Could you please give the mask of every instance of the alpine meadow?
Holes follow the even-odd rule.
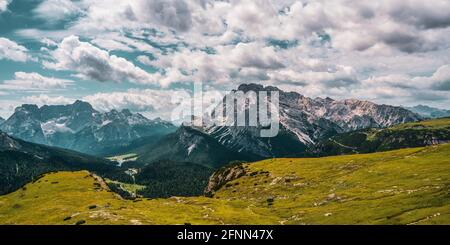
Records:
[[[450,219],[450,0],[362,0],[225,0],[0,0],[0,228],[18,231],[27,227],[8,225],[42,225],[48,229],[54,225],[80,225],[110,236],[137,240],[139,230],[117,226],[121,231],[92,225],[143,225],[146,237],[158,239],[215,241],[221,238],[213,229],[224,229],[227,240],[286,239],[279,234],[305,235],[324,234],[313,239],[331,239],[351,233],[339,232],[340,226],[331,226],[324,232],[312,232],[324,225],[381,225],[408,227],[448,227]],[[65,241],[75,235],[51,231]],[[381,239],[389,231],[366,236]],[[167,232],[157,231],[161,225]]]

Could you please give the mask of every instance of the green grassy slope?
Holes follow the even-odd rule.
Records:
[[[450,144],[421,148],[415,148],[379,153],[308,159],[272,159],[244,165],[247,174],[227,184],[217,192],[213,198],[199,197],[180,198],[124,200],[108,190],[101,180],[85,171],[75,172],[62,172],[49,174],[20,190],[0,197],[0,224],[74,224],[83,220],[87,224],[296,224],[450,224]]]
[[[450,142],[450,118],[436,119],[397,125],[389,128],[381,129],[369,129],[350,132],[337,135],[325,140],[318,145],[316,150],[319,155],[326,156],[345,154],[366,153],[384,151],[413,147],[420,147],[429,145],[446,143]]]

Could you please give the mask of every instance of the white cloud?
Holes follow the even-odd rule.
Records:
[[[91,42],[101,48],[108,50],[108,51],[115,50],[130,52],[134,51],[133,50],[131,47],[121,42],[120,42],[110,39],[97,38],[97,39],[92,40]]]
[[[0,13],[4,11],[6,11],[8,6],[11,1],[12,0],[0,0]]]
[[[448,9],[450,9],[450,2],[445,0],[428,1],[414,0],[410,0],[408,1],[384,1],[385,6],[387,9],[387,11],[391,17],[398,21],[413,25],[417,27],[423,29],[444,28],[450,26],[450,15]]]
[[[35,104],[39,106],[48,105],[61,105],[72,104],[75,100],[76,99],[67,98],[63,96],[49,96],[45,94],[41,94],[39,95],[28,96],[23,98],[22,99],[23,103],[31,104]]]
[[[189,96],[185,90],[161,90],[145,89],[143,90],[131,89],[124,92],[100,93],[86,96],[81,99],[92,104],[95,109],[102,111],[109,111],[113,109],[121,110],[122,109],[129,109],[135,112],[140,112],[150,117],[160,116],[168,120],[170,119],[172,110],[177,106],[176,100],[172,100],[172,98],[186,98]]]
[[[25,62],[29,60],[30,60],[30,56],[28,55],[28,51],[25,47],[20,45],[9,39],[0,37],[0,60],[3,59],[7,59],[20,62]]]
[[[448,92],[450,89],[450,65],[445,65],[440,67],[433,73],[427,76],[416,76],[401,74],[394,74],[376,77],[371,77],[362,81],[360,86],[349,92],[355,96],[366,98],[369,100],[382,101],[389,104],[397,104],[414,105],[421,101],[435,106],[446,107],[450,101],[450,95]]]
[[[423,91],[424,90],[450,91],[450,65],[443,65],[437,69],[434,73],[429,76],[414,76],[399,74],[395,74],[384,76],[377,77],[373,77],[363,81],[364,84],[374,86],[382,86],[393,87]]]
[[[143,84],[158,84],[158,75],[148,73],[135,65],[131,62],[123,58],[114,55],[110,55],[107,51],[98,48],[87,42],[81,42],[77,36],[70,36],[66,38],[59,44],[57,49],[51,52],[54,62],[45,62],[44,64],[47,68],[59,70],[68,70],[77,72],[78,76],[84,79],[90,79],[103,82],[109,81],[120,82],[128,81]]]
[[[437,70],[431,77],[427,78],[426,77],[424,82],[426,82],[427,81],[432,84],[431,87],[436,90],[441,91],[445,91],[448,93],[450,90],[450,65],[444,65],[437,69]]]
[[[28,92],[37,91],[60,90],[65,89],[74,84],[74,82],[70,80],[48,77],[43,76],[37,73],[15,72],[15,76],[13,80],[7,80],[0,84],[0,89],[4,90],[23,91],[30,91]]]
[[[58,21],[82,13],[82,8],[76,4],[79,2],[74,2],[70,0],[45,0],[36,8],[33,11],[37,16],[50,22]]]
[[[48,68],[73,71],[81,78],[102,81],[130,81],[134,83],[168,86],[176,82],[203,81],[207,86],[233,88],[244,82],[260,82],[296,90],[309,96],[326,96],[368,98],[397,104],[406,100],[405,96],[412,100],[445,100],[448,90],[447,67],[450,61],[450,2],[446,0],[371,1],[337,0],[298,1],[292,0],[219,1],[207,0],[141,0],[129,1],[115,0],[101,1],[87,0],[73,1],[68,4],[68,0],[45,0],[47,6],[55,6],[55,2],[61,2],[62,11],[54,14],[63,18],[78,12],[83,12],[62,30],[21,30],[19,34],[62,41],[54,51],[49,51],[54,60],[45,64]],[[110,51],[123,51],[136,53],[138,57],[133,60],[127,60],[110,54]],[[133,63],[159,68],[155,74],[144,71]]]

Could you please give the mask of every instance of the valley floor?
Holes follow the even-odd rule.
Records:
[[[422,148],[415,148],[379,153],[308,159],[271,159],[244,165],[247,174],[228,183],[217,192],[213,198],[201,197],[174,197],[166,199],[147,199],[125,200],[109,190],[102,179],[86,171],[50,173],[19,190],[0,197],[0,224],[192,224],[450,224],[450,143]]]

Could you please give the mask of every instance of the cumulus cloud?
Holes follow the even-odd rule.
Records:
[[[335,88],[348,87],[355,84],[359,83],[356,73],[352,67],[344,66],[336,66],[334,70],[324,71],[317,71],[295,72],[288,70],[270,74],[274,80],[282,84],[284,83],[293,84],[304,86],[310,85],[315,86],[320,86],[324,89],[331,88]]]
[[[0,84],[0,89],[5,90],[11,90],[18,91],[16,90],[30,91],[30,92],[34,91],[38,91],[59,90],[65,89],[74,84],[73,80],[69,80],[43,76],[37,73],[16,72],[13,80],[7,80]]]
[[[170,120],[172,110],[182,102],[191,101],[182,99],[185,98],[190,98],[188,93],[183,90],[162,90],[146,89],[142,90],[130,89],[128,91],[107,93],[98,93],[83,97],[83,100],[92,104],[95,109],[102,111],[109,111],[113,109],[121,110],[122,109],[129,109],[135,112],[140,112],[147,116],[154,117],[159,116]]]
[[[450,14],[448,10],[450,7],[450,2],[445,0],[428,1],[414,0],[407,1],[384,1],[385,6],[386,4],[387,11],[395,20],[416,26],[417,27],[423,29],[444,28],[450,26]]]
[[[28,51],[25,47],[20,45],[13,41],[6,38],[4,38],[0,37],[0,60],[5,59],[7,59],[20,62],[25,62],[31,59],[29,55],[28,56]]]
[[[10,0],[0,0],[0,13],[7,10],[8,4],[12,1]]]
[[[426,80],[430,80],[432,84],[432,86],[435,90],[446,91],[450,91],[450,65],[445,65],[441,67],[429,78]]]
[[[131,30],[156,29],[163,33],[162,37],[174,40],[181,40],[194,46],[221,44],[232,42],[238,39],[249,39],[249,40],[274,38],[284,40],[302,39],[317,33],[322,34],[326,33],[331,35],[331,43],[338,48],[362,51],[381,44],[406,52],[421,52],[446,46],[448,33],[444,29],[450,25],[449,2],[445,0],[430,0],[425,2],[420,0],[396,1],[385,0],[379,1],[363,1],[341,0],[294,1],[288,0],[280,1],[258,0],[253,1],[171,0],[139,0],[128,2],[119,0],[99,1],[83,0],[76,4],[68,0],[47,0],[40,6],[62,6],[55,15],[77,12],[76,8],[81,8],[82,16],[69,27],[68,31],[82,35],[96,35],[100,32]],[[398,38],[388,27],[393,27],[395,32],[399,31]],[[406,40],[406,45],[400,45]]]
[[[33,11],[37,16],[47,21],[52,22],[63,20],[66,18],[75,16],[82,13],[82,9],[77,3],[79,2],[74,2],[70,0],[46,0],[39,4]]]
[[[178,31],[185,31],[189,30],[192,24],[191,13],[188,5],[185,1],[181,0],[153,0],[151,1],[136,1],[134,8],[135,14],[138,19],[146,22],[153,21],[157,23],[174,29]]]
[[[72,104],[75,100],[76,99],[67,98],[63,96],[50,96],[45,94],[41,94],[39,95],[28,96],[23,98],[22,99],[23,103],[30,104],[35,104],[39,106],[48,105],[61,105]]]
[[[62,41],[56,47],[49,42],[48,48],[51,59],[44,64],[47,68],[72,71],[80,78],[101,81],[129,81],[135,83],[168,86],[178,83],[200,81],[211,87],[232,88],[243,82],[260,82],[298,91],[309,96],[324,96],[370,98],[374,100],[397,104],[407,97],[412,100],[449,100],[447,75],[450,53],[450,22],[449,1],[443,0],[374,1],[330,0],[303,1],[287,0],[274,1],[268,0],[243,1],[235,0],[222,1],[206,0],[140,0],[130,1],[114,0],[102,1],[82,0],[78,1],[58,0],[46,0],[33,12],[43,16],[59,2],[62,7],[60,12],[55,10],[55,19],[68,19],[76,13],[82,13],[67,24],[63,30],[21,30],[19,34]],[[133,60],[119,57],[115,51],[129,52]],[[157,71],[152,73],[138,67]]]
[[[360,86],[349,92],[359,97],[364,97],[370,100],[383,101],[387,103],[407,104],[412,105],[416,104],[419,101],[424,101],[430,103],[439,103],[444,104],[450,100],[450,95],[448,92],[450,89],[450,65],[445,65],[440,67],[434,72],[427,76],[415,76],[404,74],[394,74],[376,77],[371,77],[362,81]]]
[[[110,81],[119,82],[128,81],[143,84],[156,84],[158,76],[157,75],[148,73],[135,65],[131,62],[115,55],[111,55],[106,51],[96,47],[89,43],[80,41],[77,36],[70,36],[66,38],[59,44],[57,49],[51,52],[54,62],[47,62],[43,64],[48,68],[58,70],[65,70],[76,71],[78,76],[84,79],[90,79],[103,82]]]

